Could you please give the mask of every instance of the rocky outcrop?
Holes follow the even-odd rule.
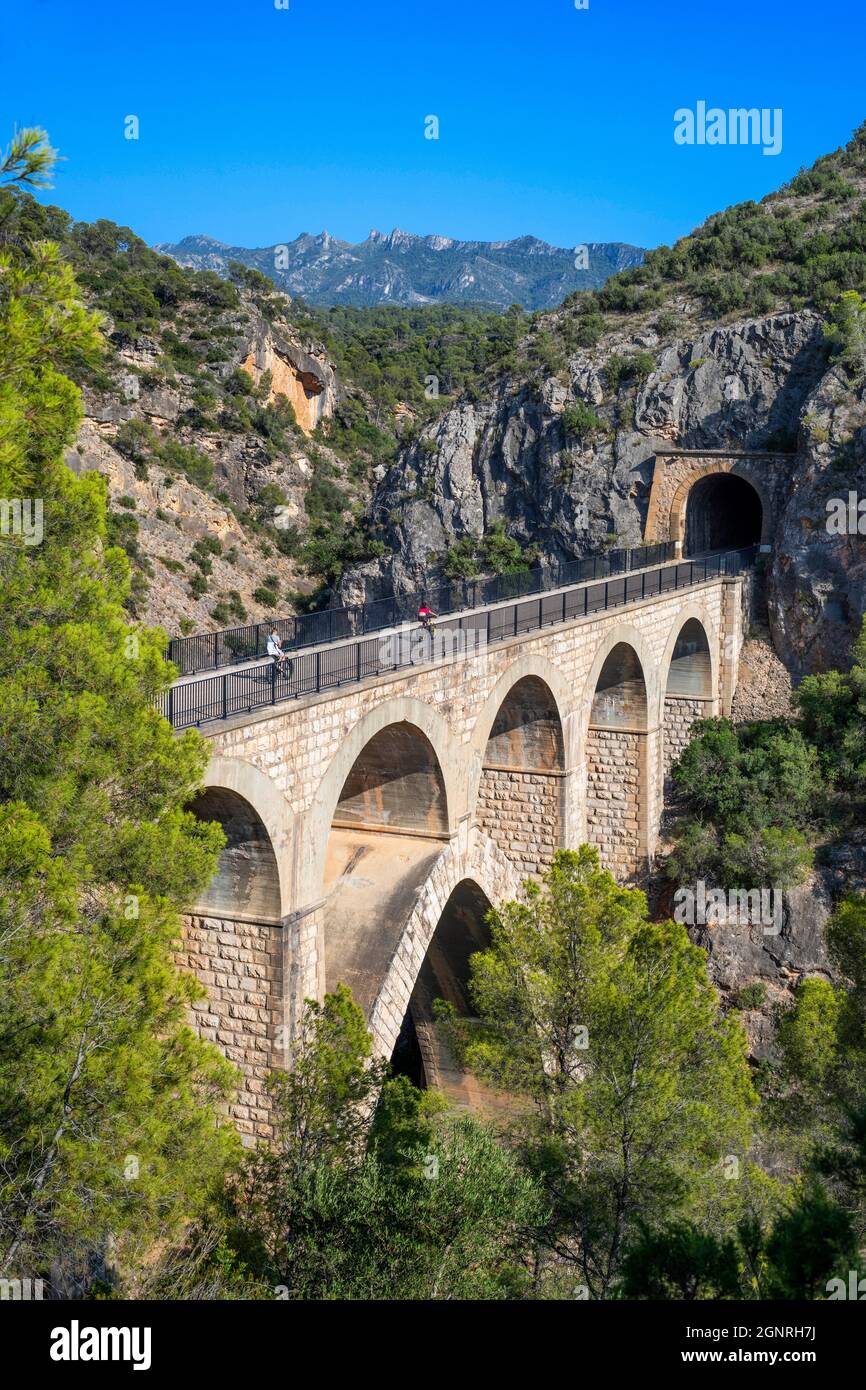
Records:
[[[789,1006],[793,990],[803,977],[818,975],[832,979],[832,970],[824,938],[824,928],[832,910],[832,894],[821,873],[814,873],[806,883],[779,896],[778,910],[767,912],[765,921],[747,921],[741,917],[728,923],[691,927],[690,937],[707,951],[709,976],[729,1002],[743,1009],[753,1057],[760,1058],[771,1054],[773,1035],[772,1011],[776,1005]],[[752,1005],[745,991],[752,985],[762,986],[762,997]]]
[[[791,698],[792,684],[790,673],[776,653],[767,636],[750,636],[740,650],[738,662],[738,681],[732,704],[731,718],[735,723],[774,718],[792,719],[795,712]]]
[[[653,328],[609,335],[598,349],[572,354],[563,372],[530,382],[508,378],[495,382],[482,401],[461,400],[424,429],[380,481],[373,502],[373,518],[393,555],[345,580],[344,593],[362,586],[371,596],[396,586],[411,586],[462,536],[480,536],[500,522],[513,537],[551,562],[643,540],[655,452],[668,449],[795,450],[805,403],[827,373],[827,355],[819,316],[804,310],[719,326],[663,347]],[[640,355],[657,363],[641,382],[623,363]],[[574,403],[580,403],[582,419],[574,420]]]
[[[221,427],[215,393],[202,405],[203,376],[177,369],[168,371],[158,340],[145,337],[116,347],[112,388],[88,386],[83,391],[84,416],[75,447],[67,452],[67,463],[74,472],[98,471],[106,478],[110,507],[119,517],[134,518],[137,528],[134,551],[139,580],[134,613],[147,623],[160,625],[171,635],[261,621],[292,610],[291,594],[312,586],[298,565],[246,522],[272,520],[279,505],[281,527],[295,526],[302,534],[307,526],[305,496],[314,471],[303,438],[289,428],[277,450],[252,428]],[[239,367],[247,371],[256,385],[270,372],[269,402],[283,393],[292,403],[300,430],[309,435],[318,422],[332,415],[342,389],[331,361],[313,344],[297,342],[280,322],[267,323],[248,297],[242,297],[240,309],[228,321],[225,356],[211,368],[216,380],[226,382]],[[207,458],[213,469],[213,482],[204,487],[159,457],[158,447],[170,440]],[[144,463],[137,466],[120,445],[119,433],[130,422],[138,422],[153,432]],[[220,545],[207,555],[206,591],[193,549],[199,540]],[[318,452],[339,475],[342,464],[323,442]]]
[[[866,497],[866,384],[853,382],[845,369],[837,365],[822,375],[806,398],[799,416],[799,445],[801,461],[791,482],[790,495],[774,540],[768,597],[774,646],[797,678],[806,672],[848,665],[851,639],[857,634],[866,605],[866,515],[860,516],[857,505]],[[845,509],[845,530],[838,529],[830,519]]]
[[[285,395],[292,405],[299,425],[309,435],[321,421],[333,415],[338,396],[335,370],[323,353],[309,352],[270,326],[260,323],[241,365],[258,385],[264,372],[270,373],[269,401],[273,402],[278,395]]]

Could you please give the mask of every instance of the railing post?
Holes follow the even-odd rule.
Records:
[[[321,651],[317,650],[316,655],[316,692],[319,693],[321,688]]]
[[[361,644],[360,641],[356,643],[356,679],[359,683],[361,679]]]
[[[584,589],[584,616],[588,616],[588,584]]]
[[[609,590],[609,580],[605,580],[604,593],[604,606],[605,612],[608,608]]]
[[[222,716],[223,720],[226,720],[228,716],[227,699],[227,693],[228,673],[222,677]]]
[[[646,596],[646,571],[643,571],[641,577],[641,599],[643,600]]]
[[[538,628],[541,629],[542,625],[542,608],[543,600],[539,597],[538,606]]]
[[[168,694],[168,719],[173,728],[174,722],[174,687],[170,686]]]
[[[694,583],[694,560],[690,564],[690,585]]]
[[[565,590],[563,590],[562,597],[562,621],[564,622],[566,619],[566,603],[567,595]]]
[[[518,610],[516,602],[514,605],[514,621],[513,625],[514,631],[515,638],[517,634],[518,618]]]

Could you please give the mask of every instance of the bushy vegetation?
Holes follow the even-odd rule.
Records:
[[[642,313],[662,306],[674,291],[698,299],[708,317],[719,317],[730,313],[765,314],[780,306],[797,309],[808,304],[827,311],[845,291],[861,291],[866,283],[866,204],[853,205],[858,188],[847,175],[863,175],[866,165],[866,125],[860,127],[845,147],[818,160],[811,170],[801,172],[791,183],[757,203],[748,200],[711,216],[701,227],[672,246],[649,251],[642,265],[613,275],[600,290],[575,293],[564,302],[572,311],[558,331],[564,342],[573,343],[589,321],[609,315]],[[835,215],[844,207],[845,217]]]
[[[72,361],[98,363],[101,346],[96,320],[82,304],[69,266],[50,242],[0,249],[0,495],[42,498],[45,538],[33,547],[10,535],[0,542],[0,1205],[0,1265],[5,1275],[42,1275],[67,1294],[90,1290],[107,1260],[135,1265],[144,1250],[176,1238],[202,1208],[203,1192],[237,1157],[235,1137],[215,1124],[216,1108],[230,1093],[235,1070],[188,1028],[185,1012],[202,991],[174,966],[180,911],[211,878],[223,838],[218,826],[201,824],[185,808],[201,781],[208,753],[195,733],[176,739],[153,703],[168,682],[163,633],[129,626],[124,608],[131,582],[128,559],[112,541],[103,479],[93,473],[77,480],[63,461],[81,418],[80,394],[66,374]],[[1,172],[38,173],[43,147],[36,132],[17,136]]]
[[[690,742],[672,771],[673,780],[685,811],[674,828],[676,843],[667,863],[667,875],[682,884],[700,879],[726,887],[750,886],[791,886],[803,880],[813,860],[805,832],[813,828],[820,814],[824,784],[817,752],[799,730],[780,720],[735,726],[724,718],[697,722]]]
[[[441,563],[443,574],[450,579],[474,579],[483,574],[506,574],[526,572],[536,558],[536,552],[530,548],[524,549],[517,540],[506,535],[504,522],[495,522],[481,537],[464,536],[443,555]]]
[[[838,829],[859,819],[866,793],[866,618],[853,648],[851,669],[806,676],[793,695],[800,718],[792,723],[777,719],[735,726],[725,718],[700,721],[693,726],[693,737],[672,771],[680,813],[673,830],[675,843],[665,869],[671,878],[683,884],[700,878],[725,887],[788,887],[802,881],[813,861],[812,846],[831,822]]]

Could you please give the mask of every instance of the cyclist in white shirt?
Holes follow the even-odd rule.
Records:
[[[285,662],[288,656],[283,650],[280,637],[275,627],[268,637],[266,650],[268,655],[272,658],[280,676],[285,675]]]

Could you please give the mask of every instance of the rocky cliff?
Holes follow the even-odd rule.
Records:
[[[655,454],[673,445],[682,449],[791,451],[782,486],[785,504],[768,563],[767,586],[771,634],[778,654],[794,675],[843,661],[866,604],[866,574],[861,536],[836,537],[826,531],[828,499],[853,489],[866,496],[866,439],[863,389],[829,361],[820,315],[808,309],[734,322],[665,343],[653,327],[612,335],[591,351],[575,352],[557,374],[537,380],[503,379],[480,401],[461,401],[428,426],[377,483],[372,514],[392,553],[345,576],[341,597],[377,596],[394,586],[414,586],[462,537],[481,537],[500,522],[509,535],[550,562],[603,550],[607,545],[637,545],[644,537]],[[611,385],[610,361],[635,360],[641,353],[652,354],[652,369]]]
[[[210,327],[223,335],[208,374],[184,358],[166,361],[163,341],[147,332],[113,345],[106,374],[95,384],[84,384],[85,418],[67,461],[74,471],[98,470],[107,480],[115,539],[126,546],[136,565],[135,613],[175,634],[259,621],[292,609],[297,591],[312,587],[302,565],[278,544],[288,523],[303,531],[307,522],[305,500],[315,470],[307,440],[318,424],[331,418],[342,391],[333,364],[315,343],[300,343],[285,324],[264,319],[249,296],[242,296],[240,307]],[[321,443],[312,452],[337,477],[346,466]],[[273,530],[278,513],[283,532]]]

